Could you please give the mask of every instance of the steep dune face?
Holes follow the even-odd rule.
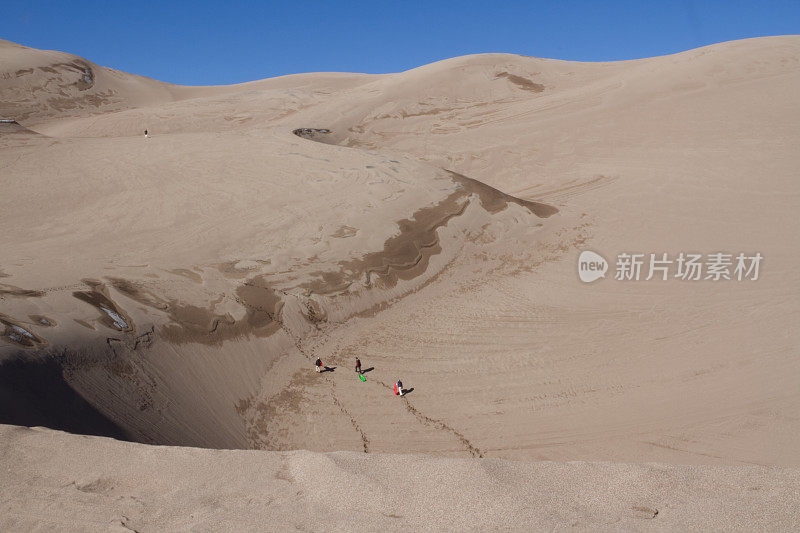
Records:
[[[51,118],[100,113],[116,109],[172,100],[176,95],[176,86],[98,66],[83,58],[62,52],[38,50],[0,39],[0,79],[2,83],[3,98],[0,104],[0,118],[13,119],[25,124],[35,124]]]
[[[555,212],[544,205],[522,201],[460,176],[403,157],[393,158],[310,142],[281,127],[263,127],[259,130],[222,134],[156,134],[151,138],[43,138],[41,143],[7,144],[3,149],[11,162],[5,189],[16,202],[4,211],[4,247],[15,260],[3,264],[2,284],[5,364],[0,366],[0,382],[6,396],[23,398],[27,407],[4,413],[4,421],[24,425],[38,424],[153,443],[235,448],[283,446],[282,441],[247,420],[251,398],[274,394],[311,367],[314,357],[297,345],[311,332],[381,306],[430,282],[459,252],[465,240],[479,236],[486,225],[511,213],[533,224]],[[33,222],[23,215],[33,206],[47,210],[48,217]],[[24,260],[45,253],[59,259],[57,263]],[[41,170],[44,158],[57,169],[55,177]],[[352,447],[348,430],[341,447]],[[348,419],[339,411],[335,424]],[[44,316],[51,327],[34,318]]]
[[[3,413],[0,422],[61,428],[155,443],[240,448],[430,452],[454,456],[797,465],[797,339],[792,320],[797,313],[794,205],[798,109],[792,97],[800,83],[800,40],[788,37],[729,43],[666,57],[618,63],[584,64],[497,54],[460,57],[392,75],[325,74],[293,76],[230,87],[179,89],[132,77],[112,86],[116,100],[96,106],[81,96],[75,68],[51,66],[66,59],[27,49],[2,48],[40,80],[30,102],[21,96],[21,80],[6,77],[0,89],[45,137],[12,142],[0,135],[5,201],[2,207],[0,392],[28,406]],[[770,266],[756,283],[615,282],[612,278],[584,286],[574,273],[578,253],[593,248],[612,261],[619,252],[762,252]],[[57,108],[50,86],[78,98],[70,111]],[[349,369],[355,355],[372,369],[361,383]],[[400,400],[389,391],[398,377],[415,390]],[[317,376],[310,367],[317,356],[336,370]],[[109,73],[88,63],[98,83]]]

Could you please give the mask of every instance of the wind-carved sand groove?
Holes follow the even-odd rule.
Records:
[[[6,316],[0,313],[0,324],[5,328],[0,333],[0,337],[16,345],[27,348],[42,348],[48,345],[47,341],[21,324]]]
[[[74,297],[91,305],[101,312],[99,320],[104,325],[112,329],[124,332],[131,332],[135,330],[135,326],[132,319],[110,298],[105,284],[96,280],[86,279],[82,281],[92,290],[84,291],[76,291],[72,293]]]
[[[562,202],[587,193],[612,185],[616,180],[616,178],[600,175],[588,179],[553,189],[540,190],[538,186],[525,189],[519,192],[525,194],[528,190],[539,198],[552,202]]]

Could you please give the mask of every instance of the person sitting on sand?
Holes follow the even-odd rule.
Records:
[[[317,358],[315,363],[316,371],[316,372],[320,373],[321,372],[323,367],[322,362],[320,358]]]
[[[146,129],[145,128],[144,133],[145,138],[148,138],[148,130]]]
[[[355,371],[356,373],[361,374],[362,374],[362,371],[360,359],[357,357],[356,356]]]

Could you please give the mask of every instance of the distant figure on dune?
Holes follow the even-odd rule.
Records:
[[[148,130],[146,129],[145,128],[144,133],[145,138],[148,138],[149,137],[148,132]]]
[[[320,358],[317,358],[315,364],[316,368],[316,372],[320,373],[321,372],[322,372],[323,367],[322,362]]]
[[[361,374],[362,372],[361,363],[359,358],[357,357],[356,356],[355,371],[355,372]]]
[[[402,381],[398,380],[394,385],[394,394],[402,397],[404,393],[403,388]]]

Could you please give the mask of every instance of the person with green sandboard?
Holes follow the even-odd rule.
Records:
[[[359,379],[363,382],[367,381],[366,380],[365,376],[364,376],[362,371],[360,359],[356,356],[355,371],[359,376]]]

